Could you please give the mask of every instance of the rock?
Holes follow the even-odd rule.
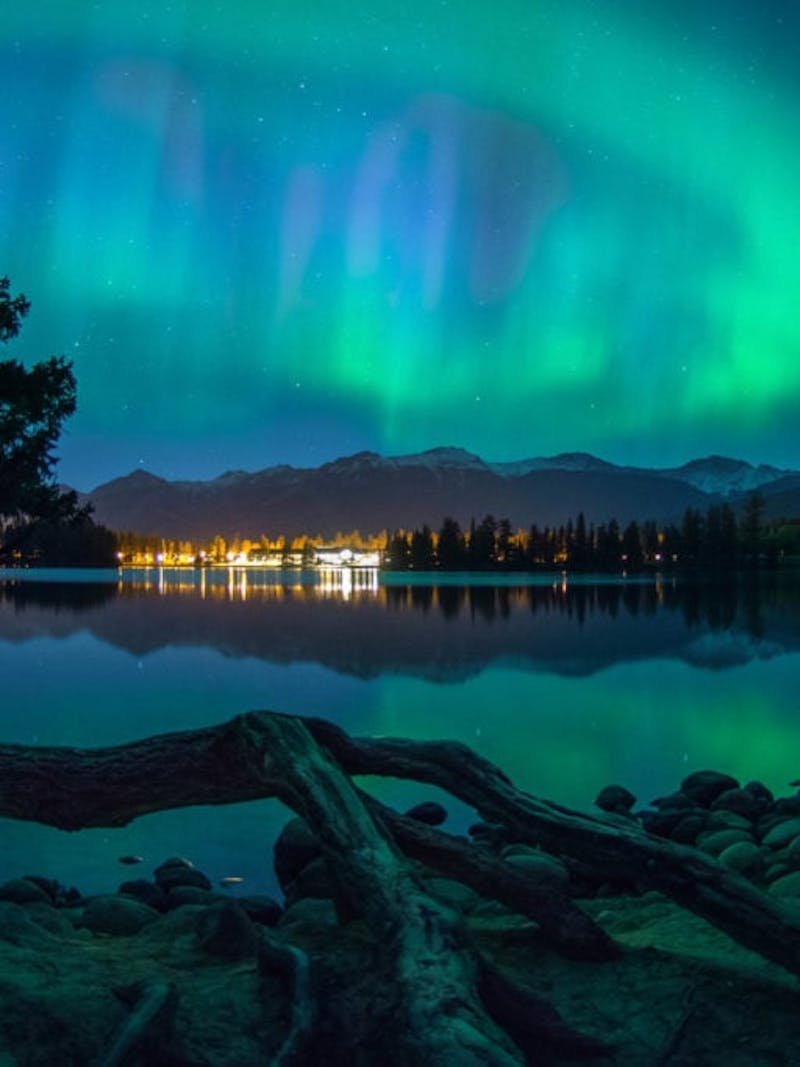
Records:
[[[55,936],[71,936],[73,932],[73,927],[71,923],[64,915],[62,911],[51,905],[40,902],[33,902],[22,906],[27,914],[35,923]]]
[[[508,833],[505,826],[499,823],[492,823],[480,821],[469,826],[467,832],[476,844],[495,850],[502,848],[508,841]]]
[[[699,834],[703,832],[707,825],[707,820],[705,814],[701,815],[690,814],[682,818],[674,827],[669,835],[672,840],[678,843],[685,844],[694,844]]]
[[[332,900],[326,899],[304,898],[286,908],[277,925],[279,929],[301,926],[314,928],[336,926],[339,921],[335,906]]]
[[[57,938],[38,923],[33,920],[24,906],[8,901],[0,901],[0,940],[4,941],[17,946],[49,952],[58,951],[59,942]]]
[[[677,826],[686,816],[686,812],[680,809],[656,811],[646,809],[638,813],[642,827],[648,832],[663,837],[670,837]]]
[[[23,880],[30,882],[37,886],[45,892],[53,903],[57,903],[63,896],[64,891],[62,886],[56,880],[33,874],[24,874]]]
[[[426,886],[430,893],[449,905],[461,911],[470,911],[483,899],[474,890],[458,881],[442,877],[440,878],[431,878],[426,881]]]
[[[194,869],[194,863],[186,857],[180,856],[173,856],[162,862],[154,871],[156,875],[170,868],[178,867],[188,869]]]
[[[250,895],[236,898],[236,902],[255,924],[272,927],[277,925],[283,913],[283,909],[277,901],[266,895]]]
[[[195,868],[176,865],[158,868],[155,873],[155,880],[158,887],[166,892],[180,886],[190,886],[208,890],[212,889],[212,883],[205,874]]]
[[[763,844],[771,848],[777,849],[789,844],[796,836],[800,835],[800,816],[783,820],[775,825],[765,835],[762,840]]]
[[[800,815],[800,793],[789,797],[780,798],[774,802],[772,810],[776,814],[784,816],[789,816]]]
[[[790,861],[800,860],[800,835],[792,839],[792,840],[785,849],[786,854],[790,859]]]
[[[711,803],[711,812],[723,810],[733,812],[751,820],[757,819],[764,809],[764,804],[751,792],[744,789],[737,788],[727,790],[722,793]]]
[[[284,890],[311,861],[321,856],[321,850],[317,839],[304,820],[299,818],[292,818],[283,828],[274,845],[274,867],[280,887]]]
[[[137,933],[146,926],[160,918],[159,913],[154,909],[130,897],[109,895],[94,898],[87,905],[83,912],[82,925],[95,933],[103,933],[118,936],[129,936]]]
[[[780,877],[773,881],[769,886],[768,892],[773,895],[778,896],[800,896],[800,871],[794,871]]]
[[[708,829],[742,829],[752,833],[753,827],[752,821],[742,815],[730,810],[713,810],[707,814],[707,825]]]
[[[535,877],[555,883],[565,888],[569,886],[570,878],[569,871],[562,861],[547,853],[528,846],[516,844],[506,847],[501,854],[502,858],[510,865],[518,868]]]
[[[739,782],[730,775],[711,770],[703,770],[692,773],[681,782],[680,790],[701,807],[710,807],[713,802],[719,795],[727,790],[739,788]]]
[[[406,817],[411,818],[434,827],[441,825],[447,820],[447,811],[444,806],[436,802],[430,801],[417,804],[405,812]]]
[[[697,807],[696,803],[692,798],[681,792],[676,792],[650,801],[652,806],[662,812],[683,811]]]
[[[208,953],[227,960],[241,960],[255,955],[258,942],[258,936],[255,926],[243,910],[235,901],[226,900],[205,910],[200,918],[197,927],[197,936],[200,946]]]
[[[197,906],[208,907],[227,899],[220,894],[197,886],[177,886],[165,895],[167,911],[171,911],[184,906]]]
[[[636,797],[624,786],[613,784],[605,787],[600,791],[594,800],[594,804],[602,810],[607,812],[618,813],[630,811],[636,801]]]
[[[754,843],[750,841],[740,841],[725,848],[718,856],[719,862],[729,869],[745,873],[755,872],[764,866],[764,859],[761,849]]]
[[[167,911],[167,895],[163,889],[154,883],[144,879],[125,881],[118,887],[118,893],[136,899],[160,912]]]
[[[743,830],[735,829],[706,831],[698,836],[696,844],[700,850],[718,857],[725,849],[739,842],[752,842],[752,836]]]
[[[765,809],[774,802],[774,795],[764,784],[758,781],[749,781],[743,788],[761,801]]]
[[[33,903],[37,902],[52,905],[53,901],[51,895],[28,877],[10,880],[0,886],[0,900],[20,904]]]
[[[293,880],[285,888],[286,905],[289,906],[299,900],[306,898],[333,898],[335,894],[335,888],[325,861],[319,856],[302,869]]]
[[[766,883],[770,883],[787,874],[791,873],[791,869],[787,864],[780,862],[768,864],[765,869],[763,878]]]

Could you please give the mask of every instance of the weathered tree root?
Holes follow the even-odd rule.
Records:
[[[258,950],[258,968],[261,975],[276,974],[286,981],[291,991],[291,1003],[289,1031],[282,1044],[270,1062],[270,1067],[295,1067],[303,1063],[303,1057],[314,1029],[317,1011],[313,993],[310,961],[308,955],[297,947],[278,941],[266,930],[262,930]]]
[[[800,915],[694,849],[554,805],[515,788],[503,773],[460,743],[354,739],[332,723],[255,711],[214,728],[167,735],[112,748],[87,750],[0,745],[0,815],[39,821],[64,828],[123,825],[139,815],[161,809],[278,796],[314,828],[342,901],[365,920],[379,947],[379,972],[390,976],[402,1037],[397,1062],[512,1064],[522,1062],[513,1019],[497,1025],[497,1002],[514,1000],[509,991],[496,997],[499,977],[488,978],[469,942],[461,918],[427,893],[397,848],[534,918],[558,950],[591,959],[613,954],[614,946],[567,898],[546,891],[527,875],[438,831],[410,823],[357,791],[348,776],[365,774],[409,778],[439,786],[474,807],[484,819],[504,825],[512,839],[538,845],[606,882],[623,872],[644,887],[659,890],[797,976],[800,972]],[[537,1039],[543,1047],[559,1027],[546,1019]]]
[[[171,983],[158,981],[150,983],[141,983],[117,992],[125,1002],[133,1001],[131,1013],[118,1030],[110,1048],[97,1063],[97,1067],[132,1067],[136,1064],[148,1065],[159,1061],[159,1053],[168,1045],[174,1023],[178,1000],[177,991]]]

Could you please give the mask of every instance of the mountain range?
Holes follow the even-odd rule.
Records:
[[[694,460],[677,468],[658,469],[618,466],[582,452],[493,464],[460,448],[444,447],[407,455],[383,457],[374,452],[360,452],[311,469],[281,465],[254,472],[230,471],[210,481],[169,481],[142,470],[103,484],[82,498],[94,504],[95,520],[112,528],[179,539],[205,540],[214,537],[318,534],[327,538],[339,531],[359,530],[364,534],[428,524],[436,528],[444,516],[453,516],[464,526],[486,514],[509,518],[513,526],[558,525],[583,512],[587,522],[600,523],[615,518],[622,524],[632,520],[678,521],[687,507],[704,509],[723,500],[738,508],[749,491],[757,488],[763,494],[767,517],[800,517],[800,472],[716,456]]]

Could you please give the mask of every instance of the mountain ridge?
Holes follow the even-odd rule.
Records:
[[[96,520],[115,529],[180,538],[272,534],[329,536],[341,529],[367,532],[437,523],[447,514],[464,524],[487,513],[509,517],[514,525],[557,525],[583,512],[588,522],[679,519],[687,507],[703,508],[726,500],[736,506],[756,487],[764,495],[768,513],[800,516],[800,472],[713,455],[669,469],[616,465],[585,452],[570,452],[513,461],[492,462],[457,446],[443,446],[419,452],[387,457],[365,450],[309,468],[281,464],[252,472],[232,469],[211,480],[168,480],[141,469],[102,484],[82,497],[94,504]]]

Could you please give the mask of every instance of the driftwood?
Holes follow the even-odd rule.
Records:
[[[623,871],[641,885],[659,890],[794,974],[800,974],[800,919],[795,912],[695,850],[647,835],[634,824],[629,828],[548,803],[515,788],[503,773],[462,744],[355,739],[329,722],[255,711],[213,728],[159,736],[123,746],[93,750],[0,745],[0,815],[42,822],[66,829],[124,825],[141,814],[169,808],[277,796],[315,830],[345,913],[361,915],[376,946],[374,994],[362,1020],[376,1040],[374,1062],[507,1065],[536,1062],[556,1054],[575,1058],[602,1055],[603,1046],[568,1029],[550,1006],[515,986],[472,946],[461,916],[426,891],[406,857],[413,858],[536,920],[546,941],[567,955],[598,960],[614,955],[615,944],[565,896],[477,847],[396,814],[355,788],[350,776],[366,774],[408,778],[440,786],[474,807],[485,820],[502,824],[511,839],[540,846],[605,882]],[[292,967],[295,1005],[290,1033],[280,1055],[288,1064],[312,1038],[315,1008],[304,958],[283,960]],[[274,951],[264,946],[260,966],[278,962]]]
[[[325,719],[302,719],[305,728],[348,775],[381,775],[418,780],[438,786],[474,807],[486,820],[503,824],[515,840],[537,845],[591,872],[599,882],[611,880],[623,871],[645,888],[658,890],[719,928],[744,945],[800,976],[800,919],[797,912],[694,849],[648,835],[634,824],[629,829],[543,801],[514,787],[500,770],[461,743],[354,738]],[[273,723],[294,719],[271,712],[252,712],[215,727],[162,735],[121,746],[93,750],[0,745],[0,816],[37,821],[65,829],[125,825],[140,815],[165,809],[204,804],[220,804],[281,795],[287,791],[272,753]],[[425,861],[442,869],[433,859],[436,849],[428,850]]]

